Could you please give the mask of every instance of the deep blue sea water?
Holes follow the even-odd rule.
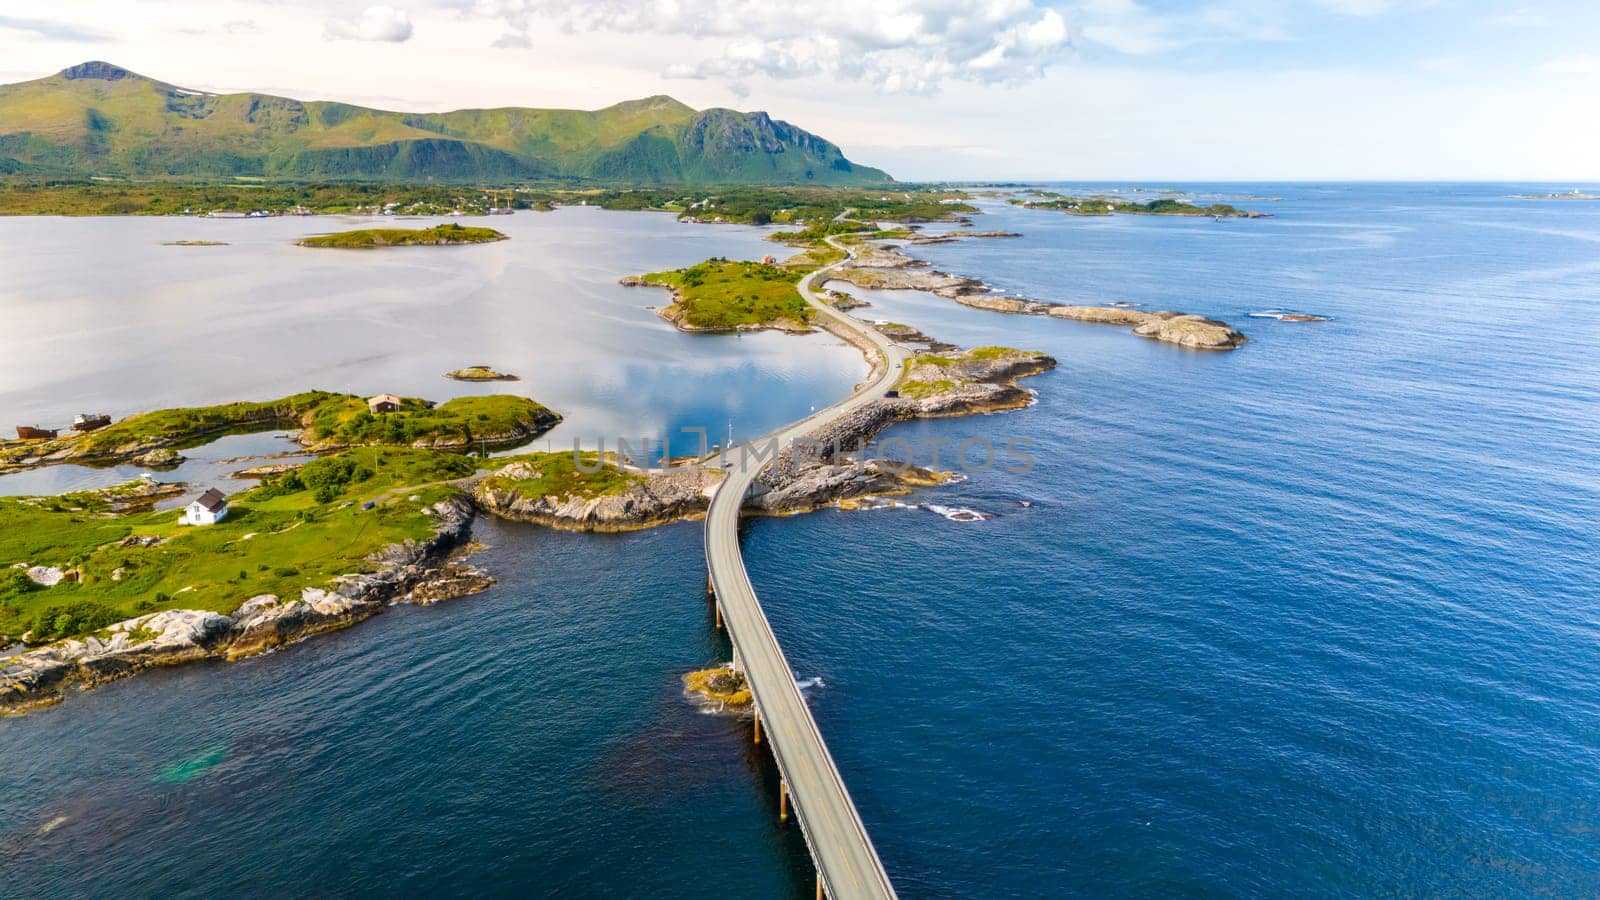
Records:
[[[991,204],[980,226],[1021,230],[1024,238],[917,247],[934,264],[1040,300],[1128,303],[1205,313],[1237,324],[1253,341],[1236,353],[1198,354],[1138,339],[1119,328],[984,313],[920,294],[874,294],[866,316],[908,322],[953,343],[1026,345],[1056,355],[1060,369],[1029,380],[1039,403],[1009,414],[896,426],[923,460],[936,439],[1026,437],[1037,466],[1021,477],[996,469],[913,499],[983,511],[988,521],[959,524],[919,508],[758,520],[745,526],[750,573],[799,677],[823,679],[812,708],[902,896],[1597,894],[1600,876],[1600,203],[1506,199],[1572,185],[1192,185],[1277,214],[1269,220],[1082,219]],[[679,698],[677,674],[726,652],[709,628],[697,524],[620,537],[585,537],[490,523],[480,527],[499,588],[433,609],[405,609],[260,659],[142,675],[0,727],[0,893],[454,893],[687,896],[810,895],[809,864],[795,830],[776,827],[772,772],[740,723],[697,714]],[[1270,308],[1328,314],[1323,324],[1248,318]]]

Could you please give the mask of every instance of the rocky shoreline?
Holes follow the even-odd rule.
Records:
[[[86,690],[148,669],[208,659],[235,660],[270,651],[320,633],[349,627],[396,603],[431,603],[482,591],[494,582],[486,573],[458,561],[478,512],[559,529],[589,532],[629,531],[703,516],[724,473],[720,458],[653,471],[630,470],[597,496],[535,495],[514,488],[542,482],[533,457],[516,460],[475,484],[472,497],[457,495],[429,507],[437,525],[430,539],[390,545],[367,559],[374,571],[341,575],[319,587],[305,586],[293,600],[266,593],[250,598],[228,615],[202,610],[168,610],[126,619],[85,637],[65,640],[0,659],[0,717],[60,703],[72,687]],[[812,432],[806,440],[781,449],[744,500],[745,509],[754,514],[789,515],[827,507],[857,508],[872,497],[901,494],[947,481],[950,474],[865,456],[867,444],[895,421],[1016,409],[1031,404],[1034,395],[1016,380],[1055,367],[1055,360],[1043,354],[994,348],[960,351],[910,327],[881,322],[877,327],[893,339],[925,344],[934,351],[911,359],[894,392]],[[886,362],[873,344],[856,331],[824,316],[818,324],[862,351],[877,376]],[[515,443],[561,418],[550,412],[551,422],[517,423],[516,434],[476,436],[471,442],[504,440]],[[461,450],[461,441],[443,438],[413,446]],[[247,469],[251,476],[280,474],[294,463]],[[133,448],[175,459],[168,442]],[[300,439],[313,453],[341,448],[309,442],[304,431]],[[875,247],[868,257],[882,262],[887,252]],[[663,313],[684,331],[705,330],[688,327]],[[881,268],[910,268],[910,262]]]
[[[393,603],[432,603],[481,591],[494,582],[486,574],[462,563],[452,552],[465,547],[475,509],[465,497],[452,497],[429,508],[438,522],[432,538],[391,545],[369,559],[375,571],[341,575],[323,587],[305,587],[298,598],[285,600],[273,595],[254,596],[229,615],[199,610],[168,610],[118,622],[95,634],[0,658],[0,715],[14,715],[59,703],[73,686],[86,690],[148,669],[208,659],[234,660],[266,652],[323,632],[345,628],[379,613]]]
[[[88,451],[77,435],[37,442],[0,441],[0,448],[12,452],[0,460],[0,474],[59,464],[105,465],[128,464],[155,469],[170,468],[186,460],[176,447],[198,446],[231,433],[244,433],[281,428],[293,431],[292,439],[302,447],[304,454],[324,454],[361,446],[371,446],[374,442],[352,444],[329,440],[318,440],[305,422],[291,416],[263,415],[241,419],[225,426],[176,435],[153,436],[104,451]],[[418,449],[451,450],[496,449],[514,447],[532,440],[560,423],[563,417],[555,411],[541,407],[526,418],[517,420],[509,431],[467,435],[456,434],[412,441],[408,446]]]
[[[618,532],[644,529],[676,521],[704,516],[712,492],[723,477],[719,470],[700,466],[685,466],[647,475],[644,479],[621,492],[594,497],[572,496],[530,496],[511,488],[497,488],[491,479],[480,480],[473,497],[483,510],[504,519],[531,523],[562,530],[589,532]],[[513,478],[535,478],[538,474],[530,462],[517,462],[496,473]]]
[[[854,260],[830,272],[828,278],[868,289],[891,290],[922,290],[970,307],[1005,313],[1044,316],[1092,323],[1127,326],[1138,336],[1196,350],[1232,350],[1248,342],[1248,338],[1226,323],[1197,315],[1173,311],[1147,311],[1129,307],[1056,304],[1011,297],[993,293],[979,280],[929,269],[926,262],[908,257],[892,245],[880,244],[865,251]]]
[[[1007,357],[982,358],[972,351],[909,369],[907,378],[936,373],[942,389],[919,397],[884,397],[809,435],[807,441],[780,449],[772,465],[757,479],[743,505],[752,514],[789,515],[842,505],[866,496],[894,496],[947,481],[949,474],[877,459],[850,458],[893,422],[913,419],[958,416],[1022,408],[1032,403],[1033,393],[1015,384],[1018,379],[1054,368],[1057,361],[1041,353],[1019,353]],[[723,475],[716,457],[710,462],[639,473],[641,480],[617,492],[598,496],[530,496],[512,489],[497,489],[490,478],[479,483],[474,495],[481,510],[498,517],[572,531],[593,532],[633,531],[704,516],[712,494]],[[535,479],[540,474],[532,463],[517,462],[499,471],[512,479]]]

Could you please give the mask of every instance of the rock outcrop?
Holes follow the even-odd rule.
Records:
[[[236,659],[267,651],[319,633],[346,627],[380,612],[391,602],[435,602],[441,594],[432,583],[441,576],[460,582],[459,564],[446,563],[451,550],[465,542],[475,509],[465,498],[455,497],[430,507],[438,525],[429,539],[392,545],[370,559],[374,572],[339,576],[324,587],[306,587],[298,598],[285,601],[275,595],[254,596],[229,615],[199,610],[170,610],[145,615],[114,624],[99,634],[65,641],[0,660],[0,716],[58,703],[73,684],[86,689],[150,668],[210,658]],[[493,581],[479,573],[470,585],[479,591]]]
[[[1127,326],[1138,336],[1199,350],[1232,350],[1248,342],[1248,338],[1224,322],[1186,313],[1169,311],[1154,312],[1122,307],[1054,304],[993,293],[979,280],[923,268],[927,264],[904,255],[891,246],[879,246],[860,254],[851,263],[829,273],[829,278],[867,289],[926,291],[973,308],[1012,314],[1040,315],[1093,323]]]
[[[1196,315],[1166,312],[1148,313],[1150,318],[1136,326],[1132,331],[1136,335],[1192,349],[1207,350],[1231,350],[1247,342],[1248,338],[1225,323]]]
[[[722,666],[685,673],[682,679],[686,696],[708,711],[744,713],[750,707],[753,697],[744,675],[729,664]]]
[[[484,509],[501,518],[530,522],[565,530],[600,532],[615,532],[643,529],[668,522],[704,515],[712,492],[723,476],[719,470],[700,466],[682,466],[653,473],[623,490],[598,496],[528,496],[513,488],[496,488],[501,479],[487,479],[479,484],[474,496]],[[537,479],[540,475],[531,462],[517,462],[495,473],[509,480]]]

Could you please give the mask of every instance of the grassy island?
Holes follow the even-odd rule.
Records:
[[[1071,215],[1094,216],[1106,216],[1116,214],[1139,215],[1192,216],[1231,218],[1261,218],[1270,215],[1258,212],[1243,210],[1226,203],[1217,203],[1201,206],[1170,198],[1163,198],[1141,203],[1134,201],[1101,196],[1075,197],[1047,191],[1034,191],[1027,197],[1010,199],[1011,204],[1031,209],[1057,210]]]
[[[810,330],[817,314],[800,294],[797,283],[813,270],[843,260],[848,254],[827,242],[831,239],[857,244],[911,235],[910,231],[881,229],[877,224],[848,220],[825,220],[798,230],[769,234],[769,240],[799,248],[800,252],[781,262],[732,261],[717,257],[685,268],[624,278],[623,284],[665,287],[672,292],[673,302],[659,313],[685,331],[728,331],[767,328],[798,332]]]
[[[520,380],[519,376],[512,374],[499,372],[491,367],[483,365],[474,365],[447,372],[444,377],[454,380],[473,382],[506,381],[516,381]]]
[[[406,229],[384,228],[362,229],[312,236],[296,241],[300,246],[321,248],[362,249],[403,246],[445,246],[494,242],[508,239],[506,235],[494,229],[483,227],[466,227],[453,222],[424,229]]]
[[[993,370],[1007,363],[1043,364],[1049,358],[1038,352],[998,346],[984,346],[965,351],[955,351],[947,354],[929,353],[918,354],[907,362],[903,374],[895,387],[901,397],[916,400],[951,394],[966,386],[989,378]]]
[[[335,575],[373,570],[368,556],[392,544],[429,537],[436,525],[424,508],[460,490],[449,482],[472,475],[473,461],[458,454],[403,448],[362,448],[319,459],[230,498],[228,518],[213,526],[180,526],[178,511],[117,513],[114,504],[118,491],[86,492],[55,497],[0,498],[0,640],[12,640],[31,630],[34,642],[88,634],[141,613],[173,609],[202,609],[227,614],[255,595],[297,596],[303,587],[324,585]],[[36,583],[14,563],[58,568],[70,575],[50,588]]]
[[[436,406],[420,398],[397,398],[392,411],[375,411],[366,397],[321,391],[308,391],[275,400],[162,410],[134,415],[90,433],[69,433],[48,441],[0,441],[0,472],[59,462],[116,463],[130,461],[155,451],[176,450],[196,446],[221,436],[287,428],[301,430],[300,441],[314,451],[369,444],[413,445],[444,449],[475,450],[480,448],[516,446],[548,430],[561,420],[560,415],[531,399],[509,395],[464,396]]]
[[[305,419],[308,433],[301,438],[314,449],[323,446],[382,444],[473,450],[517,445],[545,432],[561,420],[559,415],[531,399],[504,394],[455,398],[437,406],[419,398],[402,398],[394,412],[373,412],[366,400],[351,397],[340,403],[326,403]]]
[[[731,330],[766,327],[807,331],[816,313],[798,292],[796,283],[810,267],[794,267],[716,258],[682,269],[652,273],[640,277],[630,283],[667,287],[673,291],[674,302],[661,313],[684,330]]]

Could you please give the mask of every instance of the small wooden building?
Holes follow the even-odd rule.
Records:
[[[400,398],[391,394],[381,394],[366,399],[370,412],[374,414],[393,413],[399,409],[401,402]]]
[[[223,520],[229,511],[226,497],[214,488],[209,488],[185,508],[183,523],[189,525],[213,525]]]

